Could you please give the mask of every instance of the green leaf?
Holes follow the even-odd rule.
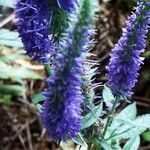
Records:
[[[0,103],[3,103],[5,106],[10,107],[12,103],[12,95],[6,95],[5,93],[4,97],[3,95],[1,100],[0,98]]]
[[[115,99],[110,88],[105,85],[104,84],[104,89],[102,93],[102,95],[105,103],[106,102],[107,103],[108,102],[112,103]]]
[[[44,96],[40,93],[37,94],[32,97],[32,101],[35,105],[39,103],[40,102],[41,102],[45,100],[45,96]]]
[[[14,8],[13,1],[14,0],[0,0],[0,5],[3,6],[7,7]]]
[[[142,137],[144,140],[145,141],[150,142],[150,131],[145,131],[147,132],[142,133]]]
[[[14,79],[14,80],[19,78],[20,79],[36,79],[34,80],[38,79],[40,80],[44,78],[37,73],[31,70],[21,67],[13,67],[6,64],[4,64],[0,62],[0,66],[1,70],[0,77],[2,79]]]
[[[79,135],[75,136],[77,137],[72,139],[76,144],[84,146],[87,145],[85,141],[84,140],[84,139],[80,133],[77,134]]]
[[[134,133],[137,130],[135,129],[129,130],[131,129],[129,125],[130,123],[131,125],[132,119],[133,121],[136,117],[137,112],[136,105],[134,102],[133,104],[131,104],[124,108],[120,113],[115,116],[111,125],[109,128],[109,129],[106,134],[107,139],[108,138],[110,137],[121,138],[123,133],[123,135],[127,133],[124,133],[124,131],[128,131],[128,129],[130,134],[129,135]],[[143,126],[140,131],[139,129],[140,132],[143,131]],[[118,136],[118,137],[115,136],[119,135]],[[122,134],[120,133],[123,132]],[[132,125],[131,127],[133,127]]]
[[[133,120],[131,119],[135,119],[137,114],[136,103],[132,103],[134,104],[131,104],[126,107],[117,115],[116,116],[115,118],[128,119]]]
[[[104,141],[100,141],[100,143],[101,147],[105,150],[112,150],[111,146],[105,141],[103,140]]]
[[[148,114],[140,116],[133,120],[120,119],[119,123],[120,122],[121,123],[120,126],[118,126],[111,134],[111,138],[109,139],[120,139],[124,138],[126,139],[131,138],[136,135],[139,135],[147,129],[150,128],[150,114]]]
[[[4,56],[0,56],[0,60],[4,62],[9,63],[12,61],[16,60],[17,59],[25,59],[26,58],[25,55],[24,55],[17,53],[11,53],[13,54],[8,54]]]
[[[138,148],[140,144],[140,137],[139,136],[135,136],[130,139],[128,141],[123,148],[123,150],[138,150]]]
[[[19,35],[18,32],[10,31],[6,29],[0,29],[0,44],[3,45],[10,46],[11,47],[15,47],[22,48],[23,46],[23,45],[20,38],[19,39]]]
[[[101,115],[102,109],[102,103],[99,105],[94,107],[94,109],[85,116],[83,118],[81,121],[81,125],[82,125],[81,129],[84,129],[92,125],[98,120],[100,115]]]
[[[136,126],[141,126],[146,128],[150,128],[150,114],[144,114],[146,115],[138,116],[133,122],[133,124]]]
[[[3,94],[19,95],[24,95],[26,91],[25,87],[17,85],[5,85],[1,84],[0,87],[0,93]]]
[[[41,112],[42,105],[41,104],[37,104],[35,105],[38,112]]]
[[[118,125],[119,127],[121,123],[119,123],[121,122],[117,120],[122,119],[128,120],[126,119],[132,120],[136,118],[137,111],[136,107],[136,103],[132,103],[134,104],[131,104],[124,108],[120,113],[115,116],[110,128],[111,128],[111,130],[115,129]]]

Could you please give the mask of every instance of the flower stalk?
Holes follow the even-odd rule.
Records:
[[[113,117],[112,116],[115,111],[115,110],[120,99],[121,98],[116,98],[114,101],[113,105],[110,111],[108,112],[107,119],[104,129],[104,131],[102,135],[102,139],[104,139],[108,129],[110,125],[113,120]]]

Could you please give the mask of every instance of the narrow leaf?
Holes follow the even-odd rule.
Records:
[[[128,141],[123,148],[123,150],[138,150],[139,144],[140,146],[140,137],[138,136],[134,136],[134,137],[128,140]]]
[[[0,93],[3,94],[19,95],[24,95],[26,91],[25,87],[17,85],[5,85],[1,84],[0,87]]]
[[[20,38],[19,39],[19,34],[17,32],[6,30],[8,29],[0,29],[0,44],[3,45],[9,46],[12,47],[19,47],[17,48],[23,47],[23,45]]]
[[[81,134],[80,133],[76,136],[77,137],[72,139],[76,144],[84,146],[87,145],[83,138]]]
[[[82,125],[81,129],[84,129],[92,125],[98,120],[100,115],[101,115],[102,109],[102,102],[100,105],[96,106],[95,107],[92,111],[85,116],[83,118],[81,121],[81,125]]]
[[[112,150],[111,146],[105,141],[103,140],[104,141],[100,141],[100,143],[101,147],[105,150]]]
[[[31,70],[21,67],[14,67],[4,64],[6,65],[4,65],[0,63],[1,72],[0,74],[0,78],[3,79],[19,79],[17,78],[26,79],[38,79],[40,80],[44,78],[37,73]]]

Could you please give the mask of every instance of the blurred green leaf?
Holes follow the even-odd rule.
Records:
[[[37,104],[35,105],[38,112],[41,112],[42,105],[41,104]]]
[[[23,47],[23,45],[20,38],[19,39],[19,35],[18,32],[10,31],[6,29],[0,29],[0,44],[3,45],[14,47],[18,47],[19,48]]]
[[[142,133],[142,137],[144,140],[145,141],[150,142],[150,131],[145,131],[147,132]]]
[[[31,70],[25,68],[19,67],[13,67],[6,64],[0,62],[0,66],[1,70],[0,77],[2,79],[19,79],[17,78],[21,79],[19,78],[24,79],[38,79],[40,80],[44,78],[37,73]]]
[[[45,100],[45,96],[44,96],[40,93],[37,94],[32,97],[32,101],[35,105],[39,103],[40,102],[41,102]]]
[[[143,55],[144,57],[149,58],[150,56],[150,51],[146,51]]]
[[[7,7],[14,8],[13,2],[15,1],[11,0],[0,0],[0,5],[3,6]]]
[[[84,129],[90,126],[96,122],[98,119],[99,121],[99,116],[101,115],[102,109],[102,103],[99,105],[94,107],[94,109],[90,111],[87,115],[85,115],[81,121],[81,125],[82,125],[81,129]]]
[[[0,103],[3,103],[5,106],[10,107],[10,106],[12,103],[12,95],[6,95],[2,96],[2,98],[0,99]]]
[[[19,59],[25,59],[26,58],[25,55],[17,53],[11,53],[13,54],[8,54],[4,56],[0,56],[0,60],[4,62],[9,63],[14,60]]]
[[[19,95],[24,95],[26,91],[25,87],[17,85],[7,85],[1,84],[0,87],[0,93],[3,94]]]
[[[130,139],[128,141],[123,148],[123,150],[138,150],[138,148],[140,144],[140,138],[137,134],[137,136],[134,136]]]

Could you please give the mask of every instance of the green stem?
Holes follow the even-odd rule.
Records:
[[[47,74],[47,76],[50,76],[51,74],[51,69],[50,64],[45,64],[45,70]]]
[[[108,128],[110,125],[112,121],[112,115],[114,112],[116,107],[119,100],[119,98],[116,98],[114,102],[111,110],[109,111],[108,116],[104,130],[102,137],[104,139],[106,133]]]

